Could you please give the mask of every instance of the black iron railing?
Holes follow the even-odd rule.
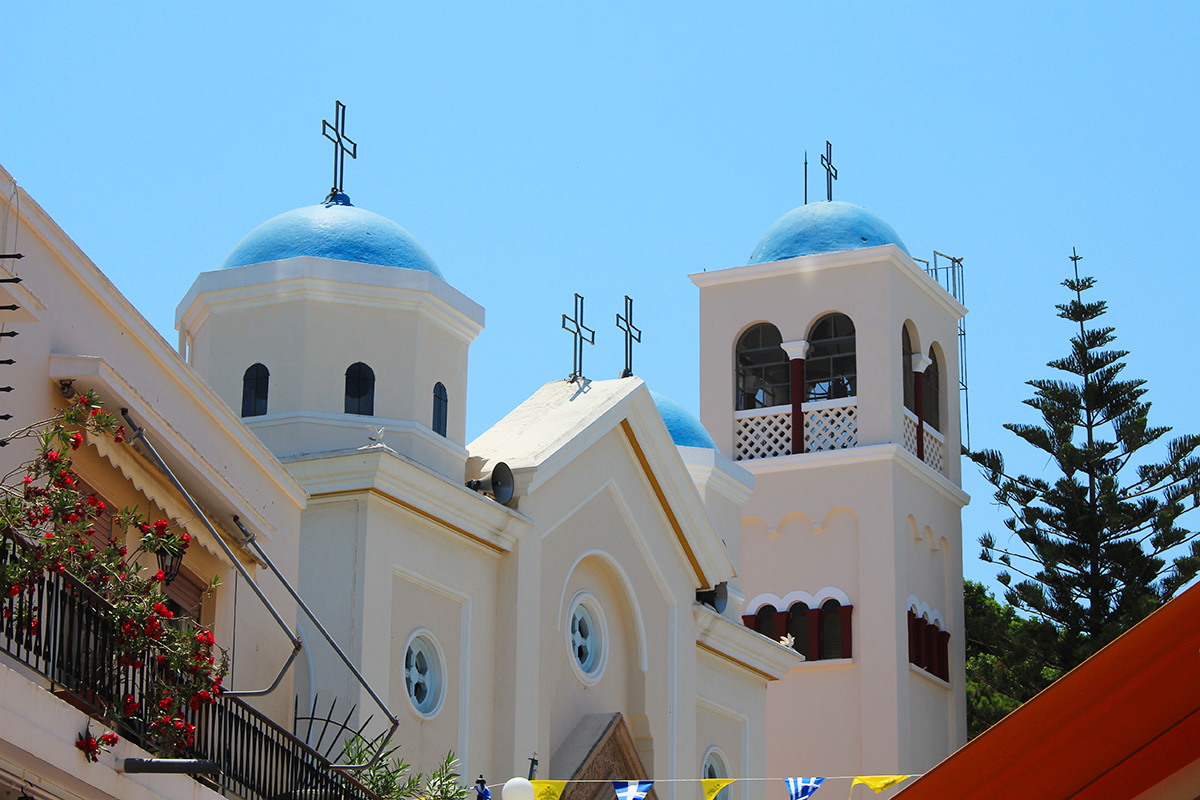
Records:
[[[131,741],[149,749],[146,734],[154,709],[148,708],[159,670],[152,652],[145,653],[141,667],[120,663],[114,645],[117,627],[112,604],[69,574],[52,574],[40,581],[33,592],[3,598],[0,607],[11,613],[0,620],[0,651],[48,680],[52,692],[112,726]],[[189,715],[196,728],[194,745],[184,756],[217,762],[221,774],[200,779],[247,800],[278,800],[292,798],[343,800],[379,800],[375,795],[347,774],[331,768],[331,762],[295,736],[240,699],[226,697]],[[0,534],[0,564],[11,563],[25,544]],[[141,704],[139,712],[129,718],[121,716],[128,702]]]

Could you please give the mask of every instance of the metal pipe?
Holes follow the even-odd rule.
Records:
[[[192,497],[158,453],[145,435],[145,429],[135,423],[129,414],[128,409],[123,408],[120,412],[133,431],[135,438],[139,438],[152,459],[168,478],[171,483],[182,496],[234,565],[293,645],[292,652],[270,686],[261,690],[229,691],[222,693],[231,696],[259,696],[268,694],[277,688],[283,676],[292,665],[302,645],[302,641],[294,634],[224,540]]]
[[[309,618],[345,665],[380,708],[393,725],[387,736],[383,738],[377,751],[370,761],[362,765],[332,765],[337,768],[352,769],[364,768],[375,763],[398,726],[398,719],[389,709],[298,593],[281,573],[256,541],[256,535],[247,530],[238,516],[234,515],[233,520],[245,538],[243,544],[252,547],[276,576],[304,613]]]

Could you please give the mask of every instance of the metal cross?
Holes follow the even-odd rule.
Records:
[[[827,173],[827,201],[832,201],[832,182],[837,179],[837,171],[832,162],[832,144],[827,140],[826,147],[826,152],[821,158],[821,163]]]
[[[562,314],[562,328],[572,333],[574,338],[573,351],[573,370],[568,379],[569,383],[582,379],[583,343],[594,345],[594,330],[587,327],[583,324],[584,297],[576,293],[574,297],[574,316],[570,319],[566,314]]]
[[[625,316],[616,314],[616,326],[625,333],[625,367],[619,377],[624,378],[633,377],[632,362],[633,342],[641,342],[641,330],[633,325],[633,301],[629,296],[625,296]]]
[[[335,124],[330,124],[327,120],[323,120],[323,136],[334,143],[334,178],[330,196],[343,192],[344,164],[344,158],[347,152],[352,159],[356,159],[356,143],[348,138],[344,131],[346,106],[340,101],[335,101]]]
[[[808,205],[808,170],[807,151],[805,151],[804,156],[804,204]]]

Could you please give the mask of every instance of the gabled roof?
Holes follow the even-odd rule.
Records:
[[[1087,800],[1135,797],[1190,765],[1193,773],[1183,794],[1164,792],[1161,796],[1194,798],[1200,791],[1200,774],[1194,771],[1200,760],[1200,586],[1191,587],[898,794],[904,800],[953,797],[962,800],[1017,796]]]
[[[636,377],[616,380],[548,383],[467,447],[471,457],[468,466],[504,461],[513,471],[517,497],[529,495],[608,433],[620,430],[658,501],[700,588],[706,589],[735,575],[733,566],[684,463],[644,382]]]

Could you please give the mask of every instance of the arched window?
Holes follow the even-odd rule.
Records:
[[[923,424],[941,432],[940,415],[940,375],[938,359],[932,347],[929,352],[930,363],[923,374]]]
[[[759,608],[756,614],[756,624],[755,629],[760,633],[774,640],[779,639],[776,630],[776,619],[777,609],[772,605],[768,604]]]
[[[247,417],[263,415],[267,413],[269,378],[269,371],[263,364],[257,363],[246,369],[243,378],[242,417]]]
[[[917,414],[915,396],[913,370],[913,349],[911,339],[906,326],[902,330],[902,373],[903,401],[904,407]]]
[[[364,363],[358,362],[349,367],[345,374],[345,413],[350,414],[373,416],[374,412],[373,400],[374,396],[375,377],[372,369]]]
[[[807,659],[811,659],[809,644],[808,604],[802,602],[796,602],[789,608],[789,619],[788,632],[793,638],[793,649]]]
[[[736,410],[744,410],[790,404],[790,360],[781,346],[782,338],[777,328],[769,323],[761,323],[747,330],[738,341],[736,352]]]
[[[437,382],[433,390],[433,405],[432,428],[434,432],[444,437],[447,435],[448,413],[448,396],[446,388],[441,382]]]
[[[821,659],[835,659],[843,657],[842,638],[841,605],[836,599],[830,599],[821,605]]]
[[[706,780],[719,779],[729,777],[729,770],[720,753],[716,749],[712,749],[706,754],[702,767],[702,777]],[[728,800],[730,790],[726,786],[716,794],[713,800]]]
[[[842,314],[830,314],[820,319],[813,328],[808,340],[810,346],[805,363],[805,402],[852,397],[857,395],[855,344],[855,328],[850,318]]]

